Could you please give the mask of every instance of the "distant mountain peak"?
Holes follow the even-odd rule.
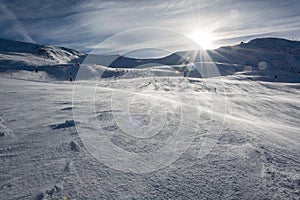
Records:
[[[276,48],[286,48],[292,50],[298,49],[300,48],[300,44],[299,41],[295,41],[282,38],[268,37],[264,37],[266,38],[257,38],[253,39],[246,43],[242,43],[238,45],[239,47],[256,48],[265,48],[269,49]]]

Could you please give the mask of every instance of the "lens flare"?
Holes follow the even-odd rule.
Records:
[[[259,61],[258,68],[260,70],[266,70],[266,69],[268,66],[267,62],[263,61],[261,61],[260,63]]]

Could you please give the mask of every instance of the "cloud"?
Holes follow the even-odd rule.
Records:
[[[15,37],[20,36],[23,41],[27,42],[34,43],[34,41],[28,34],[26,30],[22,24],[16,17],[13,12],[12,12],[9,10],[0,2],[0,16],[2,27],[3,25],[3,24],[10,27],[8,30],[6,27],[6,34],[10,35],[14,35]]]
[[[283,1],[277,0],[262,1],[254,0],[232,0],[228,1],[214,0],[181,0],[167,1],[155,0],[151,1],[145,0],[130,0],[126,1],[118,0],[39,0],[41,1],[31,0],[24,1],[18,0],[2,0],[4,9],[1,6],[1,12],[0,27],[4,30],[0,34],[1,37],[11,37],[11,33],[14,32],[15,38],[18,34],[20,39],[28,41],[34,40],[40,43],[47,43],[74,48],[87,51],[108,38],[124,31],[134,29],[140,29],[144,27],[160,27],[173,30],[187,35],[197,29],[211,32],[216,36],[215,47],[222,45],[230,45],[238,41],[260,36],[292,37],[295,39],[300,39],[299,23],[300,12],[299,8],[300,4],[298,0]],[[149,37],[145,32],[137,38],[130,35],[122,40],[129,42],[118,41],[123,45],[123,49],[133,49],[156,44],[158,48],[172,47],[170,49],[184,50],[190,46],[182,44],[185,40],[181,38],[166,37],[164,42],[158,31]],[[138,41],[143,37],[145,41]],[[157,36],[157,40],[152,39]]]
[[[143,28],[133,29],[122,32],[114,35],[108,38],[100,43],[96,46],[94,46],[93,54],[119,54],[123,55],[132,52],[140,52],[145,50],[149,51],[149,49],[162,52],[166,52],[170,53],[175,52],[181,49],[188,49],[190,50],[195,49],[199,49],[198,45],[185,35],[179,32],[173,30],[160,27],[145,27]]]

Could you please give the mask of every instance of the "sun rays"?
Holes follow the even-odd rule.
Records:
[[[195,42],[202,48],[205,49],[205,50],[214,48],[214,42],[216,38],[215,37],[213,34],[213,33],[206,31],[196,30],[187,35],[190,38]]]

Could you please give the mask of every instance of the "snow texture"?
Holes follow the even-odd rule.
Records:
[[[75,83],[81,91],[94,91],[94,98],[87,98],[85,92],[76,99],[73,92],[74,84],[69,82],[69,76],[75,76],[78,69],[77,64],[85,55],[76,51],[63,48],[1,40],[0,47],[0,82],[1,86],[0,95],[0,199],[299,199],[300,193],[300,126],[300,104],[299,43],[278,39],[257,39],[245,44],[222,48],[209,53],[216,59],[223,78],[220,86],[220,77],[210,78],[183,77],[174,75],[174,68],[181,72],[179,62],[170,67],[165,66],[170,59],[161,59],[158,65],[143,69],[98,65],[94,67],[82,66],[87,72],[85,79]],[[101,136],[105,134],[111,143],[132,155],[138,154],[142,155],[161,150],[173,137],[182,124],[186,125],[186,136],[193,130],[198,130],[188,149],[182,152],[175,161],[159,169],[142,173],[115,169],[109,164],[127,159],[117,155],[112,155],[103,162],[97,158],[105,154],[96,155],[92,149],[103,149],[92,142],[88,145],[85,139],[92,131]],[[213,115],[222,116],[219,112],[212,113],[212,98],[220,98],[226,96],[225,120],[220,135],[211,130],[217,125],[217,121],[211,119]],[[207,156],[199,157],[199,152],[204,151],[201,147],[203,141],[216,138],[216,143]],[[121,105],[126,105],[132,121],[131,126],[120,119],[127,114]],[[93,116],[98,120],[94,125],[88,109],[90,104],[94,104]],[[107,71],[99,82],[94,79],[97,75],[97,70],[103,70]],[[190,104],[179,104],[176,98],[190,99]],[[226,54],[227,60],[222,60],[215,52]],[[129,102],[124,102],[129,92],[134,92]],[[161,158],[157,157],[150,162],[161,164]],[[34,70],[37,65],[39,69],[38,74]],[[187,113],[185,119],[179,117]],[[151,130],[159,130],[153,135]],[[194,127],[196,121],[200,127]],[[155,79],[148,75],[155,74]],[[96,89],[92,86],[97,81]],[[241,55],[249,55],[247,59]]]

